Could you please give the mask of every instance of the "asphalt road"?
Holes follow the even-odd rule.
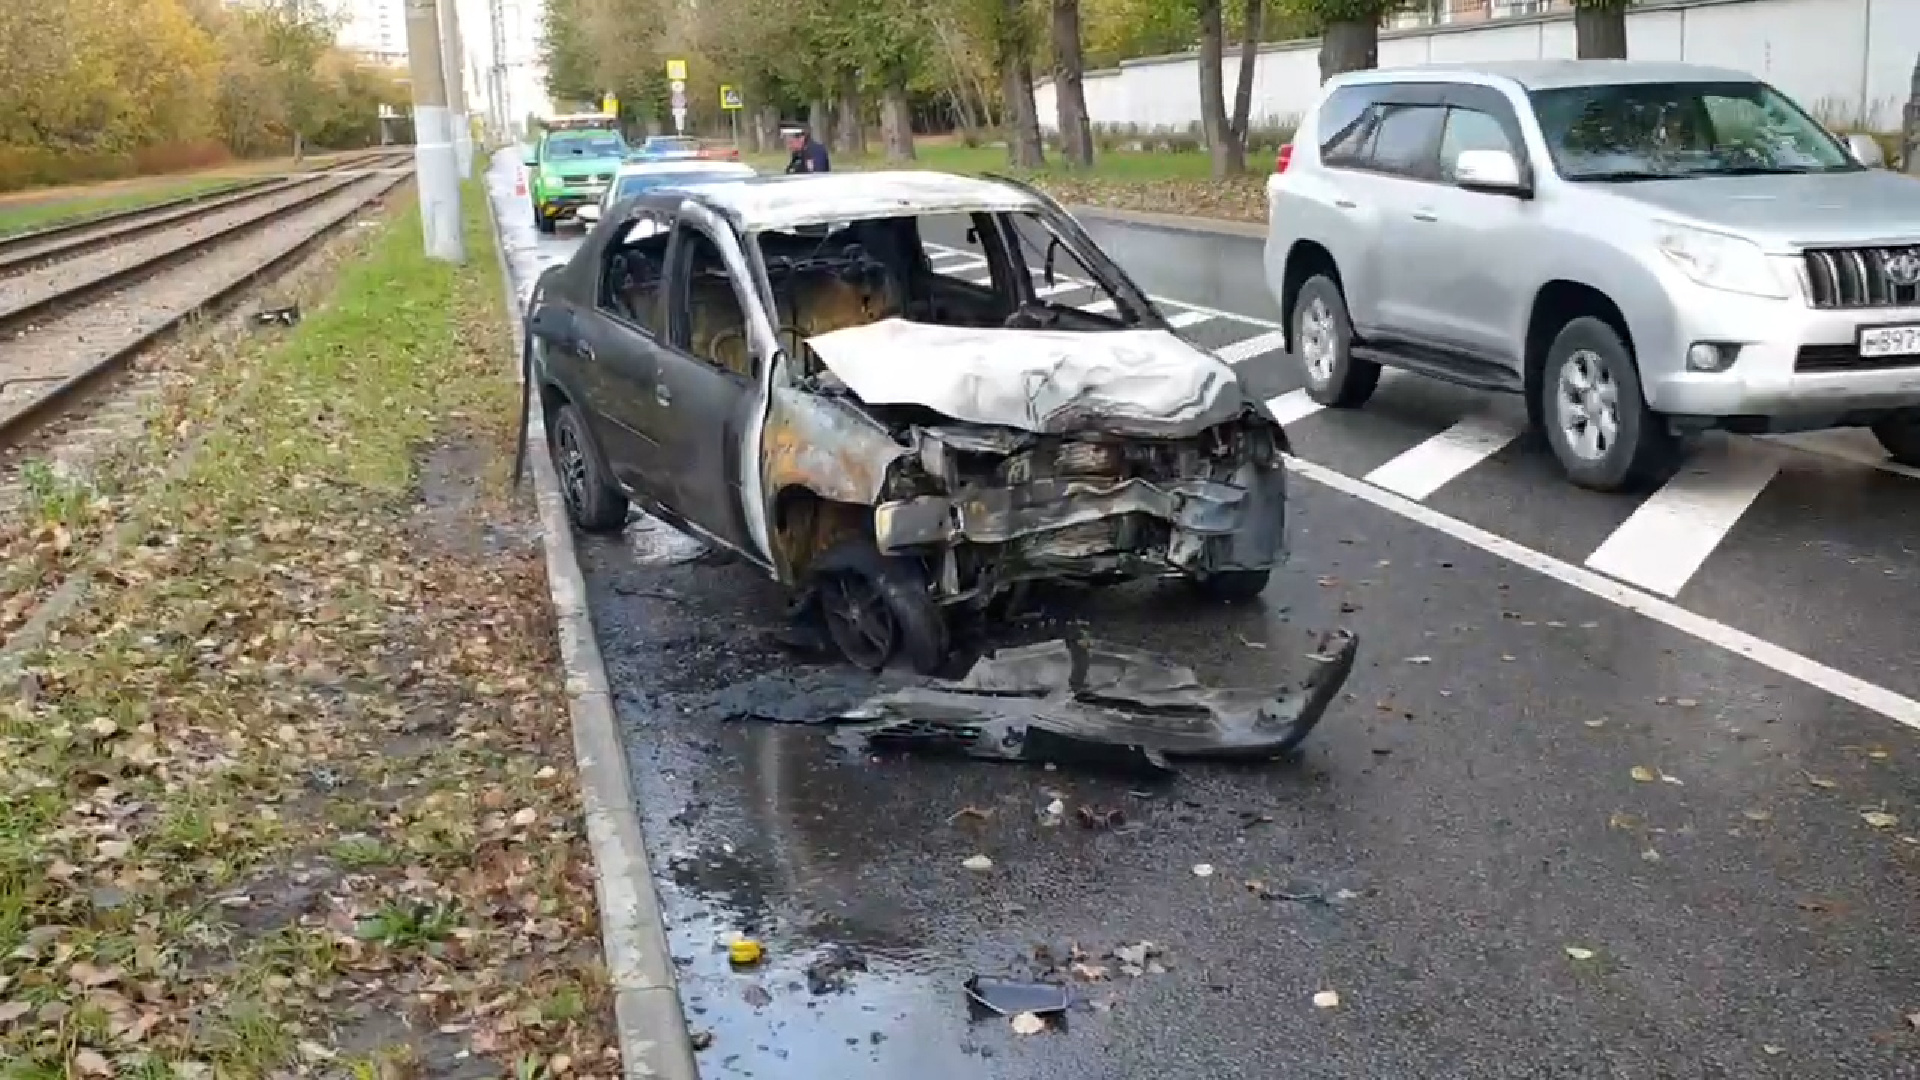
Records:
[[[648,523],[581,547],[693,1028],[711,1034],[705,1077],[1098,1078],[1887,1077],[1920,1075],[1919,799],[1909,694],[1920,693],[1913,634],[1920,483],[1837,455],[1869,456],[1843,439],[1815,453],[1748,440],[1710,440],[1675,493],[1612,499],[1573,491],[1528,437],[1499,438],[1513,405],[1392,378],[1361,413],[1303,413],[1290,428],[1305,463],[1337,486],[1302,478],[1291,502],[1293,561],[1257,606],[1208,609],[1171,590],[1137,586],[1058,605],[1025,638],[1073,624],[1104,638],[1161,649],[1218,681],[1262,685],[1292,672],[1313,631],[1344,624],[1362,635],[1362,663],[1299,763],[1253,768],[1188,767],[1165,787],[1018,766],[844,755],[818,727],[729,718],[749,707],[810,717],[863,690],[843,668],[808,664],[779,644],[780,596],[745,568],[696,559],[687,542]],[[1094,231],[1150,292],[1232,315],[1189,318],[1187,332],[1216,347],[1254,340],[1269,329],[1255,243],[1095,223]],[[1028,976],[1079,946],[1109,978],[1077,984],[1087,1000],[1059,1030],[1018,1036],[1004,1019],[972,1020],[961,985],[972,974]],[[495,179],[517,267],[560,256],[576,234],[537,241],[507,171]],[[1283,354],[1240,348],[1241,370],[1286,409],[1298,380]],[[841,946],[865,959],[840,992],[811,993],[806,970]],[[730,970],[723,945],[736,932],[765,941],[769,961],[750,973]],[[1103,955],[1145,942],[1165,952],[1136,977]],[[1120,827],[1090,831],[1073,817],[1080,805],[1124,812]]]

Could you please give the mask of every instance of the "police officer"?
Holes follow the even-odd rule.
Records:
[[[783,129],[791,155],[786,174],[829,172],[830,167],[826,148],[812,139],[807,129],[800,125],[790,125]]]

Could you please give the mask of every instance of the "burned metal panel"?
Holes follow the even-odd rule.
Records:
[[[911,452],[876,421],[845,400],[785,387],[774,388],[763,436],[763,473],[765,490],[773,494],[790,487],[803,487],[828,500],[872,505],[880,499],[889,466]]]

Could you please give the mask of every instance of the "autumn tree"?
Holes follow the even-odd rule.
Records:
[[[1277,0],[1287,12],[1308,22],[1321,36],[1319,63],[1321,83],[1345,71],[1372,69],[1377,66],[1380,26],[1387,15],[1404,5],[1405,0]]]
[[[258,0],[240,9],[243,18],[251,23],[258,45],[260,59],[279,88],[279,96],[295,159],[303,156],[306,139],[315,127],[322,98],[318,62],[333,45],[336,30],[335,17],[318,6],[299,0]]]
[[[1575,14],[1576,54],[1578,58],[1610,58],[1623,59],[1627,57],[1626,13],[1635,0],[1574,0]]]
[[[1242,174],[1245,170],[1245,152],[1250,123],[1252,89],[1265,12],[1265,0],[1244,0],[1240,52],[1232,114],[1227,112],[1224,87],[1224,16],[1222,0],[1197,0],[1200,45],[1198,62],[1202,127],[1211,157],[1212,169],[1215,178]]]
[[[1028,0],[966,0],[970,31],[986,44],[994,66],[1000,72],[1003,122],[1009,165],[1017,169],[1037,169],[1045,164],[1045,148],[1038,120],[1034,89],[1034,62],[1038,37],[1034,10]]]

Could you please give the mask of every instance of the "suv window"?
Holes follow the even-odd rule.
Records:
[[[659,331],[660,290],[671,231],[669,222],[656,213],[647,212],[635,216],[620,238],[608,244],[598,301],[602,309],[653,334]]]
[[[679,242],[674,278],[676,285],[671,340],[674,347],[714,367],[745,378],[753,377],[752,357],[749,346],[747,317],[720,247],[705,230],[682,221],[678,229]]]
[[[1570,180],[1635,180],[1723,174],[1852,172],[1859,168],[1835,139],[1788,98],[1761,81],[1683,82],[1592,86],[1536,91],[1531,96],[1544,138],[1560,175]]]
[[[1441,179],[1449,183],[1454,180],[1455,166],[1459,153],[1469,150],[1494,150],[1507,152],[1518,159],[1519,153],[1499,120],[1488,113],[1473,109],[1452,107],[1448,109],[1440,145],[1439,160],[1439,172]]]
[[[1447,110],[1441,106],[1388,104],[1378,107],[1381,114],[1372,142],[1369,166],[1378,171],[1415,178],[1432,179],[1437,177],[1437,152]]]
[[[1333,91],[1322,105],[1318,121],[1321,161],[1328,165],[1354,165],[1364,161],[1367,141],[1373,132],[1377,114],[1373,108],[1372,86],[1344,86]]]

